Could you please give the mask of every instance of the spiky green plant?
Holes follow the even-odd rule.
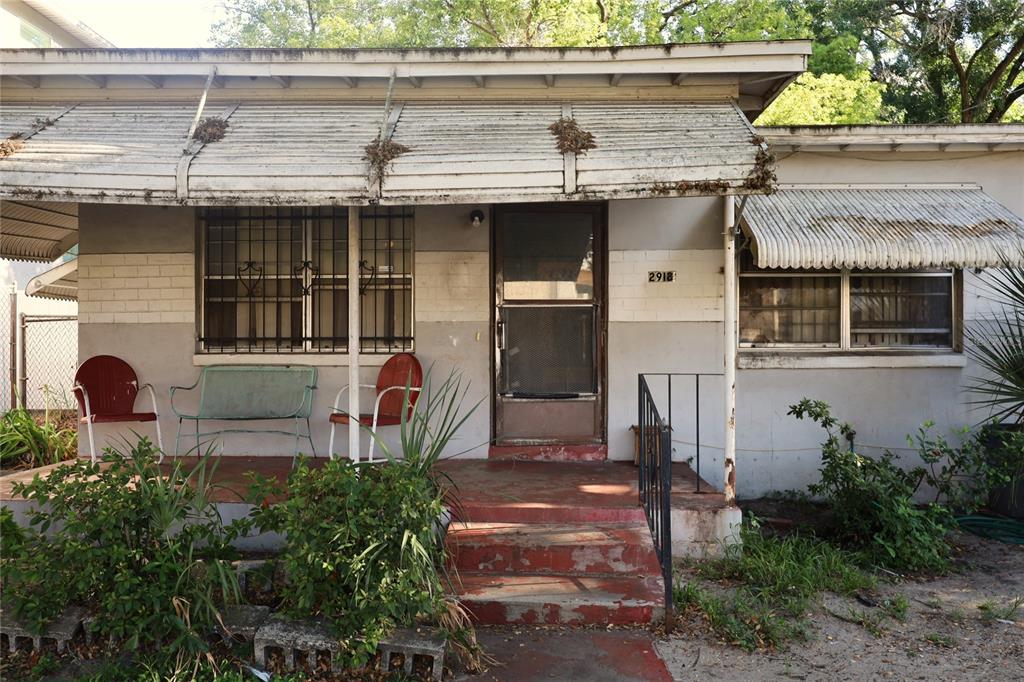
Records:
[[[988,269],[980,276],[987,291],[985,297],[993,303],[995,310],[965,325],[964,334],[966,342],[965,351],[982,369],[982,374],[972,377],[969,386],[975,394],[972,404],[978,409],[987,410],[986,418],[1008,423],[1024,423],[1024,265],[1014,264],[1014,260],[1005,257],[1001,268]],[[1024,248],[1016,262],[1024,264]]]

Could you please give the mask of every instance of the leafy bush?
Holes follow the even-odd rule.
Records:
[[[56,463],[76,457],[78,447],[77,430],[73,420],[60,419],[58,413],[47,410],[42,419],[38,419],[25,409],[19,408],[6,412],[0,419],[0,468],[11,468],[17,466],[32,468]]]
[[[333,621],[348,664],[359,665],[375,652],[378,642],[396,626],[411,626],[421,619],[440,622],[470,661],[477,661],[478,650],[467,618],[457,603],[446,599],[444,585],[445,550],[438,538],[439,519],[447,506],[455,504],[448,487],[436,479],[433,467],[456,432],[475,408],[462,410],[466,389],[455,372],[433,391],[428,370],[421,399],[410,409],[410,388],[406,388],[400,429],[402,457],[397,457],[382,440],[380,446],[388,460],[386,464],[353,464],[347,459],[331,460],[318,469],[301,460],[282,491],[269,480],[257,478],[251,494],[258,506],[253,519],[261,530],[285,534],[285,545],[279,557],[286,577],[282,592],[282,606],[295,617],[322,616]],[[259,503],[283,492],[288,498],[272,506]]]
[[[841,444],[841,440],[850,441],[854,432],[851,424],[838,422],[825,402],[805,399],[790,408],[789,413],[799,419],[808,418],[822,426],[828,436],[822,446],[821,481],[808,487],[810,492],[828,501],[834,514],[836,540],[858,551],[869,562],[897,570],[942,572],[949,567],[950,546],[944,540],[953,520],[947,509],[934,503],[919,508],[914,502],[914,494],[920,481],[920,473],[903,471],[895,462],[895,456],[888,452],[877,458],[866,457]]]
[[[330,619],[353,663],[361,663],[376,650],[377,643],[395,626],[413,625],[418,617],[438,617],[444,605],[440,570],[444,561],[443,550],[435,536],[435,527],[445,505],[437,488],[410,463],[400,461],[381,465],[356,465],[345,459],[336,459],[317,469],[302,460],[287,482],[287,499],[270,506],[257,508],[256,521],[261,530],[285,534],[285,546],[279,556],[286,578],[280,594],[283,608],[295,617],[320,616]]]
[[[160,473],[152,443],[142,438],[127,455],[108,449],[102,463],[92,464],[83,459],[56,467],[46,479],[38,476],[29,484],[15,484],[14,493],[34,502],[29,531],[15,553],[4,556],[4,604],[38,630],[70,604],[84,605],[94,613],[96,632],[131,649],[157,647],[184,655],[207,651],[203,636],[214,626],[222,601],[238,599],[238,582],[232,567],[231,530],[224,527],[208,497],[212,468],[205,457],[189,472],[176,461],[168,472]]]

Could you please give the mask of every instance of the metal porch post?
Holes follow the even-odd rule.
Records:
[[[360,270],[359,266],[360,256],[360,210],[358,206],[349,206],[348,211],[348,292],[348,353],[349,369],[348,412],[350,416],[348,428],[349,454],[351,461],[358,462],[360,458],[360,425],[359,421],[360,407],[359,401],[360,367],[359,359],[360,339]]]
[[[737,324],[737,282],[734,226],[735,220],[735,205],[733,196],[727,194],[724,199],[723,221],[724,271],[724,303],[723,307],[724,345],[724,414],[724,495],[726,503],[731,503],[735,500],[736,466],[736,406]]]

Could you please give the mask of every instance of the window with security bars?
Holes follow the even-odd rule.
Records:
[[[200,349],[211,353],[347,352],[348,337],[348,209],[341,207],[231,207],[204,209],[200,215],[201,256],[199,277],[201,286]],[[356,280],[360,294],[361,323],[360,350],[367,353],[387,353],[413,349],[412,299],[413,293],[413,209],[374,207],[360,210],[360,271]]]
[[[817,271],[764,270],[755,267],[749,250],[740,254],[739,341],[744,347],[830,347],[844,349],[883,348],[954,348],[955,318],[955,272],[949,271],[899,272]]]

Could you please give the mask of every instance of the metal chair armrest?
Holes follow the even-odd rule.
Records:
[[[339,412],[339,403],[341,399],[342,394],[350,389],[350,385],[345,385],[337,392],[335,400],[333,406],[333,412]],[[376,389],[376,385],[364,384],[358,384],[358,387],[361,388]]]
[[[176,391],[190,391],[195,389],[200,383],[201,379],[197,379],[195,383],[190,386],[170,386],[170,406],[173,413],[180,418],[193,418],[198,415],[191,415],[182,413],[175,407],[174,398]]]
[[[397,390],[405,391],[407,387],[405,386],[392,386],[384,389],[377,395],[374,406],[373,417],[373,429],[376,430],[379,408],[382,398],[389,392]],[[422,392],[422,387],[408,387],[410,394],[416,392]]]
[[[151,383],[148,383],[137,386],[138,390],[146,389],[149,393],[154,414],[159,418],[159,414],[156,400],[154,387]]]
[[[88,420],[90,420],[92,414],[90,401],[87,389],[80,383],[75,383],[72,389],[72,392],[79,391],[83,394],[84,410],[85,414],[83,416]]]

